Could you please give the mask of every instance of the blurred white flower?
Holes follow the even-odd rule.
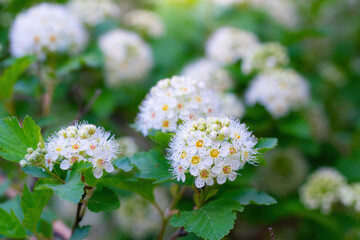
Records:
[[[145,135],[152,129],[168,132],[175,131],[179,123],[189,120],[194,120],[203,117],[214,115],[219,113],[220,99],[217,93],[204,85],[202,82],[198,82],[192,79],[187,77],[173,76],[172,78],[160,80],[150,91],[150,92],[140,106],[140,112],[137,117],[136,124],[137,129]]]
[[[308,178],[306,182],[300,189],[300,199],[307,208],[312,209],[319,209],[325,214],[330,213],[332,207],[335,203],[340,201],[340,189],[346,185],[346,179],[335,169],[327,167],[324,167],[319,169],[315,172],[311,174]]]
[[[206,185],[214,185],[214,178],[218,184],[223,184],[227,180],[234,181],[238,175],[236,171],[242,168],[247,163],[256,163],[257,150],[254,148],[257,142],[256,138],[247,129],[246,125],[226,117],[222,118],[209,117],[205,119],[204,118],[194,121],[190,121],[180,125],[174,136],[170,142],[168,152],[168,158],[172,166],[172,171],[178,181],[185,181],[187,171],[195,178],[195,184],[197,188],[201,188]]]
[[[309,97],[309,88],[305,79],[293,70],[289,69],[273,69],[261,73],[253,79],[245,95],[246,101],[249,105],[253,105],[257,102],[264,106],[273,117],[278,118],[287,115],[289,111],[298,109],[308,101]]]
[[[117,29],[109,32],[102,36],[99,41],[99,46],[105,57],[106,79],[108,86],[116,86],[141,80],[146,76],[151,69],[153,64],[153,58],[152,51],[149,45],[135,33],[119,29]]]
[[[242,71],[247,74],[248,74],[254,71],[262,71],[270,69],[281,66],[287,65],[289,61],[286,48],[278,43],[274,42],[269,42],[271,43],[266,43],[261,45],[254,51],[243,59],[242,66]]]
[[[94,176],[99,179],[103,174],[103,170],[110,173],[115,170],[112,161],[115,160],[120,152],[120,145],[114,140],[114,136],[112,136],[102,128],[94,125],[84,123],[80,123],[61,130],[58,133],[50,136],[46,145],[45,165],[51,170],[55,162],[60,162],[60,169],[67,170],[76,162],[84,161],[92,163]]]
[[[276,149],[270,152],[265,154],[267,165],[259,167],[256,176],[256,181],[259,188],[274,195],[279,196],[285,196],[297,190],[300,184],[302,184],[308,172],[308,165],[306,160],[302,154],[297,149],[293,148],[287,148],[285,149]]]
[[[77,53],[85,48],[87,41],[87,34],[81,23],[63,6],[54,4],[44,3],[33,7],[19,14],[16,18],[10,30],[10,34],[11,52],[13,56],[18,57],[30,54],[36,54],[40,60],[45,59],[47,54],[55,52],[68,53]]]
[[[213,60],[225,65],[234,63],[239,60],[252,53],[252,51],[258,48],[259,44],[257,36],[250,32],[232,27],[222,27],[218,29],[211,35],[206,44],[206,53],[207,57]]]
[[[132,137],[127,136],[117,139],[118,144],[119,144],[121,149],[121,153],[117,156],[122,157],[131,156],[139,151],[139,147],[136,142],[136,140]]]
[[[69,10],[75,15],[84,23],[90,26],[96,25],[104,21],[109,18],[117,19],[120,15],[120,7],[111,0],[70,0],[68,4]]]
[[[221,113],[224,115],[228,116],[232,116],[240,119],[244,116],[245,110],[245,108],[243,104],[239,98],[233,93],[222,93],[220,97],[222,101],[221,102]]]
[[[135,29],[139,31],[145,32],[148,36],[155,37],[159,37],[165,34],[165,28],[164,24],[159,16],[153,12],[146,10],[132,10],[125,15],[123,19],[125,25],[126,25]]]
[[[199,59],[187,65],[183,70],[181,75],[195,79],[195,80],[203,82],[209,86],[215,89],[220,90],[226,90],[232,87],[233,83],[230,74],[218,64],[214,61],[205,58],[203,59]]]
[[[347,80],[342,72],[334,63],[330,62],[321,62],[318,66],[318,68],[320,75],[324,82],[332,84],[339,87],[342,86],[343,86],[346,84]]]

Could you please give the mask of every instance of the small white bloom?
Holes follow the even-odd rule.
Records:
[[[179,126],[169,145],[168,154],[168,158],[172,166],[172,172],[178,180],[185,181],[185,175],[188,171],[192,176],[196,178],[195,183],[198,188],[208,185],[212,185],[215,179],[219,184],[223,184],[227,180],[234,181],[237,175],[236,171],[242,168],[245,163],[256,163],[256,156],[259,154],[255,148],[257,141],[245,125],[228,118],[224,118],[208,117],[209,118],[193,121],[189,121]]]
[[[29,9],[26,11],[19,14],[16,18],[11,28],[10,33],[11,52],[13,56],[18,57],[30,54],[36,54],[40,60],[44,60],[49,52],[71,53],[77,53],[84,49],[87,42],[87,33],[77,18],[72,15],[65,7],[55,4],[43,3]]]
[[[228,116],[232,116],[240,119],[244,116],[245,112],[245,108],[242,102],[234,93],[226,92],[227,93],[222,93],[220,97],[222,101],[221,102],[221,108],[222,114]]]
[[[107,33],[100,38],[99,43],[100,48],[105,57],[106,81],[109,86],[117,86],[142,80],[146,76],[153,66],[153,55],[150,46],[136,34],[132,32],[119,29],[115,29]]]
[[[253,105],[258,102],[266,108],[268,112],[272,114],[276,118],[282,117],[288,114],[291,110],[295,110],[304,105],[309,99],[309,88],[305,79],[293,70],[287,69],[272,69],[259,74],[251,83],[245,94],[246,101],[249,105]]]
[[[140,112],[137,117],[136,122],[136,128],[145,135],[147,135],[150,129],[160,130],[164,132],[175,131],[179,123],[189,120],[193,120],[219,113],[220,101],[218,94],[213,90],[203,87],[193,79],[185,77],[174,76],[170,79],[165,79],[161,80],[152,88],[139,108],[140,108]]]
[[[123,20],[125,25],[126,25],[140,31],[144,32],[148,35],[152,37],[158,37],[162,36],[165,32],[165,28],[164,24],[161,19],[156,13],[146,10],[133,10],[125,14]]]

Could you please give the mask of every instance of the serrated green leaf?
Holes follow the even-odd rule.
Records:
[[[52,224],[47,221],[46,221],[42,219],[40,219],[37,226],[37,232],[41,234],[47,238],[50,239],[52,236]]]
[[[13,93],[13,87],[16,82],[22,73],[35,61],[35,57],[33,56],[26,56],[15,60],[15,61],[13,65],[6,69],[0,77],[0,99],[2,100],[11,98]]]
[[[257,145],[254,147],[257,148],[259,153],[264,153],[276,147],[278,142],[277,138],[260,138],[258,141]]]
[[[110,189],[106,188],[101,188],[103,189],[96,190],[90,198],[88,202],[88,209],[93,212],[108,211],[115,210],[119,208],[120,207],[120,203],[118,198],[114,192]]]
[[[21,208],[20,201],[21,203],[20,197],[18,194],[16,197],[12,199],[2,203],[0,203],[0,208],[6,211],[10,214],[12,210],[14,212],[17,218],[21,221],[23,220],[24,216],[24,215]]]
[[[132,164],[136,166],[139,171],[136,175],[137,177],[145,179],[150,179],[160,181],[162,181],[173,178],[173,177],[169,171],[170,167],[168,161],[158,152],[154,150],[150,150],[149,152],[143,152],[137,153],[130,157],[129,158]]]
[[[210,202],[198,209],[191,211],[181,211],[173,216],[171,220],[170,224],[175,227],[179,227],[184,226],[186,231],[193,232],[198,236],[204,239],[215,240],[219,240],[229,233],[230,230],[234,227],[234,223],[236,218],[236,212],[234,211],[242,212],[244,208],[236,201],[231,199],[219,199]]]
[[[222,197],[232,199],[237,201],[242,205],[256,204],[257,205],[269,205],[276,204],[277,202],[274,198],[266,193],[255,190],[257,189],[250,188],[247,188],[243,189],[235,189],[226,191],[222,196]]]
[[[29,116],[26,116],[21,127],[18,121],[15,117],[8,117],[0,120],[0,156],[7,160],[12,161],[19,162],[24,158],[27,153],[27,148],[31,147],[36,149],[37,145],[42,137],[40,132],[40,128],[36,124]]]
[[[50,199],[50,198],[52,194],[51,190],[35,190],[31,193],[27,186],[28,185],[24,185],[23,193],[21,199],[21,205],[24,215],[23,223],[24,227],[33,232],[37,232],[36,231],[37,224],[40,218],[43,209]]]
[[[29,175],[31,175],[38,178],[46,178],[51,177],[48,173],[41,168],[36,167],[31,165],[27,166],[21,169],[23,170],[23,171]]]
[[[113,162],[114,166],[115,166],[120,169],[126,172],[127,172],[131,171],[134,167],[131,163],[130,159],[127,157],[124,157],[117,159],[114,161]]]
[[[49,183],[43,183],[36,187],[37,189],[41,189],[48,188],[52,189],[55,195],[64,200],[66,200],[76,204],[80,201],[84,192],[83,187],[84,189],[84,184],[81,180],[81,173],[77,171],[71,171],[68,178],[67,179],[65,184],[60,184],[62,183],[52,181]]]
[[[9,213],[2,209],[0,209],[0,234],[10,238],[24,238],[26,237],[26,233],[24,228],[21,224],[19,220],[16,216],[12,210],[11,213]]]
[[[89,233],[91,226],[84,226],[82,227],[76,228],[75,232],[74,232],[69,240],[81,240],[87,237]]]
[[[167,148],[169,144],[169,142],[171,138],[174,134],[175,133],[167,133],[159,131],[154,130],[152,129],[149,133],[148,135],[151,140],[165,148]]]
[[[156,186],[152,181],[135,178],[131,178],[125,177],[119,174],[112,176],[104,179],[102,183],[105,186],[107,186],[121,189],[133,192],[138,194],[146,199],[151,202],[154,203],[155,201],[153,193],[155,186]]]

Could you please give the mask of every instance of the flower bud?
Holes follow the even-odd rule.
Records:
[[[69,126],[66,130],[68,132],[72,131],[75,132],[76,135],[77,131],[77,127],[73,126]]]
[[[71,130],[69,131],[67,131],[67,136],[70,138],[74,138],[76,136],[76,132]]]
[[[58,136],[62,137],[67,138],[67,131],[63,129],[58,132]]]
[[[22,159],[19,163],[22,168],[26,166],[27,166],[28,162],[27,161],[23,159],[23,161]]]
[[[228,127],[230,124],[230,120],[227,118],[223,118],[221,121],[221,125],[224,126]]]
[[[212,140],[216,140],[215,139],[217,136],[217,132],[215,131],[211,131],[213,132],[209,132],[211,133],[209,134]]]
[[[32,154],[34,152],[33,148],[28,148],[27,150],[28,154]]]
[[[228,127],[224,127],[220,130],[220,134],[225,137],[228,137],[230,133],[230,129]]]

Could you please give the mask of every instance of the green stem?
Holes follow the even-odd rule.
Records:
[[[42,165],[43,170],[44,168],[46,172],[58,181],[63,184],[65,184],[65,181],[63,180],[58,176],[50,171],[47,167],[43,166]]]

